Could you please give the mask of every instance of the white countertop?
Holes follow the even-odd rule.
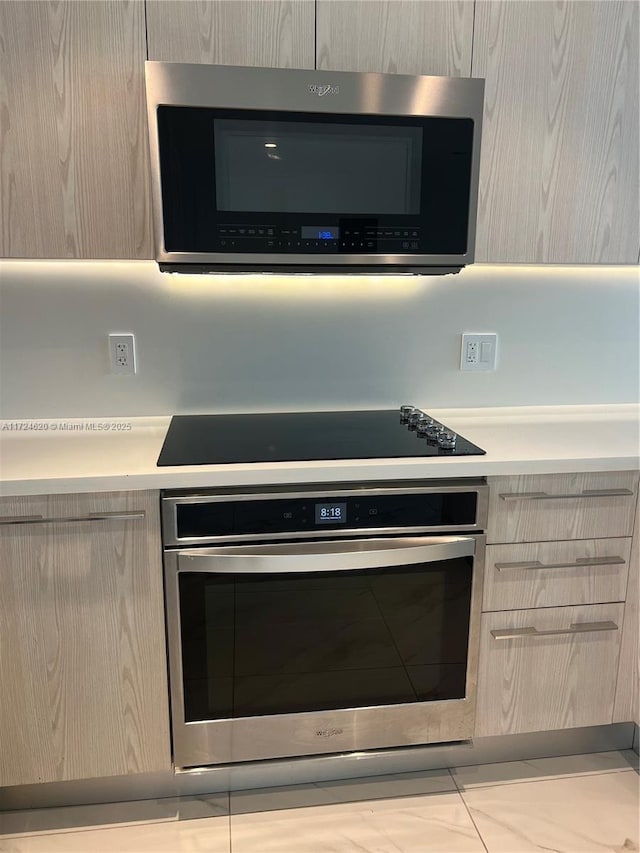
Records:
[[[434,410],[426,406],[421,408],[487,451],[485,456],[238,464],[157,468],[156,463],[171,417],[0,421],[0,495],[20,495],[144,489],[212,488],[230,486],[401,479],[417,479],[638,469],[640,406],[630,404],[609,406],[569,406]]]

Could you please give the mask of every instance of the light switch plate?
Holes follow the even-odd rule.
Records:
[[[496,369],[497,346],[497,333],[462,333],[460,364],[460,369],[466,371],[492,371]]]

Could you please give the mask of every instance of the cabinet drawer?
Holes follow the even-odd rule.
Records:
[[[147,492],[109,492],[96,493],[6,497],[0,498],[0,532],[26,527],[42,530],[50,529],[53,524],[76,526],[91,523],[109,530],[109,523],[144,519]],[[141,506],[136,505],[136,499],[139,495]]]
[[[549,730],[612,723],[613,708],[624,604],[604,604],[578,607],[548,608],[483,614],[482,619],[476,726],[475,736],[483,736]],[[551,632],[511,637],[503,635],[523,629]]]
[[[510,610],[568,605],[592,604],[625,600],[631,543],[631,538],[616,538],[537,543],[490,545],[486,547],[483,611]]]
[[[592,473],[489,478],[490,493],[487,543],[525,542],[630,536],[632,532],[638,477],[636,472],[598,472]]]

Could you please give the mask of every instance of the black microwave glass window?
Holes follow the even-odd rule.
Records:
[[[214,123],[216,178],[216,203],[219,211],[294,213],[339,213],[346,215],[418,214],[420,207],[422,129],[418,127],[393,127],[368,125],[217,119]]]
[[[263,111],[248,111],[194,107],[159,106],[157,112],[163,219],[164,247],[167,252],[273,254],[289,251],[315,253],[320,247],[336,253],[356,251],[459,255],[467,251],[474,123],[472,119],[411,116],[369,116]]]

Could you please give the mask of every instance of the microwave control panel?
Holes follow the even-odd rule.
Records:
[[[336,225],[321,224],[317,225],[286,226],[225,224],[217,227],[217,249],[222,252],[289,253],[381,253],[386,254],[415,253],[420,252],[420,229],[416,226],[386,227],[382,226]]]

